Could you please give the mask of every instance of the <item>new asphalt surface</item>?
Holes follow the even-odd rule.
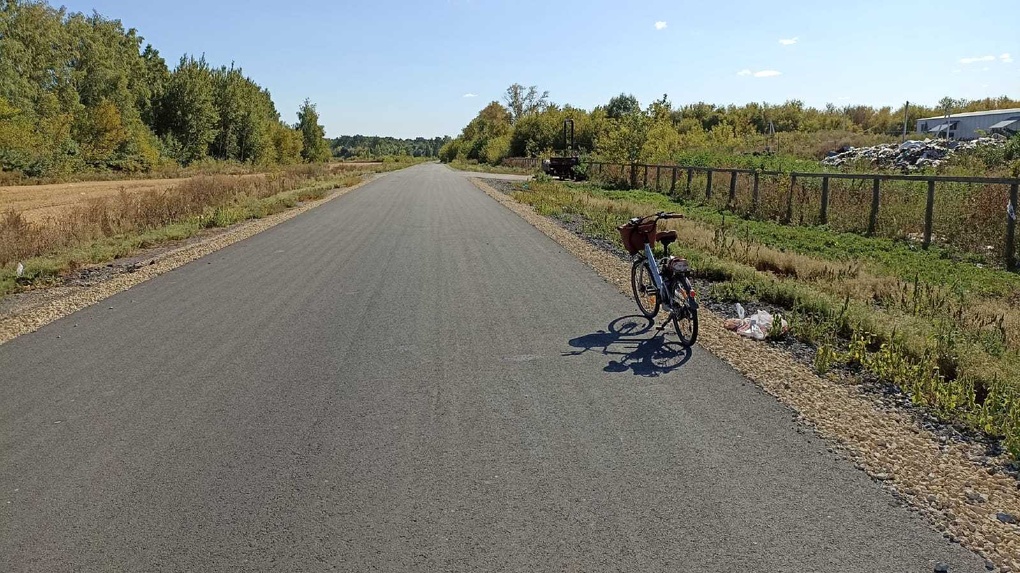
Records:
[[[795,415],[711,355],[654,337],[630,300],[545,236],[444,166],[425,165],[394,173],[283,224],[0,346],[0,571],[765,571],[930,572],[942,560],[954,571],[984,571],[982,559],[948,541],[792,419]]]

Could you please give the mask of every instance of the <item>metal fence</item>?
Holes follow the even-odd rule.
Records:
[[[922,248],[927,249],[933,241],[1001,261],[1010,270],[1016,269],[1016,213],[1020,178],[1000,178],[914,175],[781,172],[733,168],[588,162],[587,174],[591,178],[626,188],[651,190],[733,211],[750,218],[774,220],[785,224],[826,225],[834,230],[859,233],[869,236],[905,237],[919,240]]]
[[[526,158],[516,157],[514,158],[505,158],[499,163],[503,166],[526,169],[539,169],[541,166],[541,158]]]

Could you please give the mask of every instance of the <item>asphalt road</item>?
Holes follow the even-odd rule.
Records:
[[[983,571],[981,559],[943,539],[810,433],[799,433],[791,412],[700,348],[689,355],[639,332],[633,303],[546,237],[472,186],[465,178],[436,164],[397,172],[269,230],[0,347],[0,571],[764,571],[931,572],[936,561],[947,561],[953,571]]]

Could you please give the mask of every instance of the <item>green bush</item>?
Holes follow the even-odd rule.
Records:
[[[504,159],[509,156],[510,148],[510,137],[505,135],[490,140],[486,143],[482,151],[482,155],[480,159],[491,165],[497,165]]]
[[[455,139],[448,142],[441,147],[439,154],[440,161],[444,163],[449,163],[457,159],[459,153],[460,141],[459,139]]]
[[[1005,160],[1010,161],[1020,160],[1020,133],[1012,137],[1003,148],[1003,155]]]

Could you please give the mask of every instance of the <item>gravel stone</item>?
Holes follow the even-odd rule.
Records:
[[[1009,513],[1000,512],[996,514],[996,517],[1000,522],[1008,524],[1016,524],[1020,523],[1017,517]]]
[[[968,501],[972,503],[983,503],[987,502],[987,496],[973,490],[965,490],[964,494]]]

